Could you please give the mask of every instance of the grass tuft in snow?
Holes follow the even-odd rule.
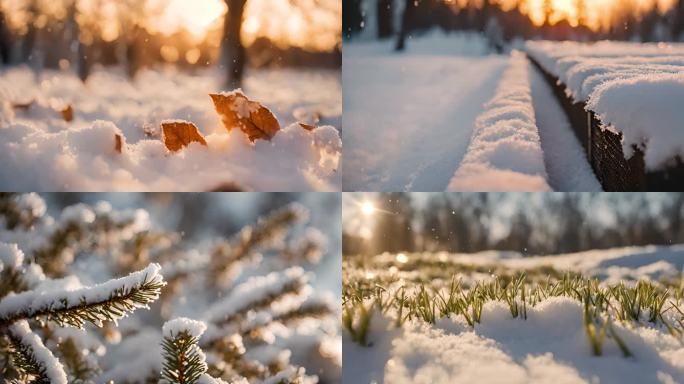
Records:
[[[559,278],[548,276],[546,280],[531,281],[524,272],[512,278],[497,278],[488,282],[479,281],[466,288],[456,276],[448,284],[441,286],[395,282],[388,286],[383,286],[371,279],[345,280],[343,291],[343,324],[353,340],[364,347],[368,345],[368,331],[373,311],[377,310],[395,319],[395,326],[400,327],[407,321],[416,320],[434,324],[443,317],[461,316],[471,328],[482,322],[483,307],[490,302],[503,302],[508,308],[512,318],[527,320],[527,310],[550,298],[565,297],[580,301],[583,307],[584,328],[593,354],[598,356],[602,354],[605,340],[613,340],[626,358],[633,355],[627,344],[614,329],[613,324],[617,322],[632,327],[653,327],[665,330],[674,336],[684,336],[684,312],[682,308],[682,288],[666,288],[647,281],[639,281],[633,286],[628,286],[623,283],[613,284],[601,284],[597,279],[585,277],[575,273],[567,273]]]

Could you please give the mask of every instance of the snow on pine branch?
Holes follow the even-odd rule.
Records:
[[[511,58],[510,65],[504,75],[493,99],[487,103],[485,111],[478,117],[470,145],[463,161],[448,186],[448,191],[550,191],[541,145],[541,141],[536,123],[529,79],[529,63],[522,53],[514,52]]]
[[[29,228],[40,218],[46,213],[46,204],[36,193],[29,193],[27,194],[16,195],[8,194],[4,196],[0,195],[0,228],[4,226],[9,229],[13,229],[16,227]]]
[[[42,317],[55,322],[60,325],[69,325],[82,328],[86,321],[101,326],[103,321],[116,321],[138,308],[148,308],[148,304],[154,301],[159,297],[161,289],[165,284],[158,264],[150,264],[147,268],[124,277],[93,286],[73,290],[63,289],[51,290],[46,292],[28,291],[6,297],[0,301],[0,324],[9,324],[18,320]]]
[[[62,365],[53,354],[43,343],[39,336],[32,332],[27,321],[22,320],[10,326],[8,336],[12,345],[14,360],[14,367],[18,369],[23,373],[33,377],[33,382],[39,383],[62,384],[67,384],[67,376]]]
[[[265,276],[256,276],[239,285],[226,297],[211,307],[207,312],[205,317],[209,322],[217,324],[227,324],[244,318],[249,311],[256,311],[270,307],[275,302],[291,294],[299,294],[307,285],[310,276],[300,267],[293,267],[281,272],[273,272]]]
[[[309,211],[299,203],[291,203],[263,217],[259,218],[254,226],[246,226],[227,242],[221,242],[215,247],[211,260],[212,279],[221,285],[228,285],[242,270],[242,263],[251,261],[259,250],[267,248],[284,248],[284,240],[293,225],[307,221],[309,217]],[[312,251],[302,249],[306,252]],[[313,245],[318,245],[312,242]]]
[[[23,263],[24,257],[24,253],[18,248],[17,244],[9,244],[0,242],[0,272],[1,272],[7,269],[16,269],[20,267]]]
[[[202,322],[186,318],[177,318],[164,323],[162,330],[163,337],[162,346],[164,359],[161,373],[163,378],[162,383],[175,384],[194,384],[205,374],[208,369],[204,352],[199,348],[198,343],[199,339],[206,329],[206,325]]]

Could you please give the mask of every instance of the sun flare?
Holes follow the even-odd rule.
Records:
[[[373,203],[369,201],[368,201],[361,203],[361,212],[366,216],[371,216],[375,213],[376,209]]]

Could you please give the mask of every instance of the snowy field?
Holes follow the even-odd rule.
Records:
[[[486,40],[477,34],[458,34],[446,35],[436,32],[410,39],[406,53],[392,52],[393,41],[377,42],[351,42],[344,46],[345,61],[343,65],[345,145],[344,153],[346,168],[343,177],[343,190],[415,191],[473,190],[478,191],[512,190],[533,191],[555,190],[566,191],[598,191],[600,187],[587,162],[581,147],[573,135],[566,118],[543,79],[518,52],[511,55],[489,55]]]
[[[145,190],[202,191],[222,189],[277,191],[337,190],[341,189],[340,163],[342,143],[339,132],[342,113],[340,71],[312,70],[261,70],[248,72],[244,85],[245,95],[270,109],[279,121],[281,129],[270,141],[258,139],[253,145],[239,129],[227,132],[208,94],[221,92],[221,77],[215,72],[182,73],[171,70],[142,71],[132,83],[116,70],[97,71],[83,84],[71,73],[45,72],[37,76],[25,66],[0,71],[0,186],[4,190],[35,191]],[[197,126],[207,145],[192,143],[180,151],[171,153],[163,144],[160,126],[164,120],[187,120]],[[304,129],[298,122],[316,126],[312,131]],[[66,119],[64,113],[70,106],[73,117]]]
[[[384,254],[364,261],[358,257],[347,257],[343,267],[344,383],[442,383],[465,382],[491,383],[676,383],[684,381],[683,305],[682,272],[684,265],[684,246],[625,248],[549,256],[526,257],[514,252],[484,252],[476,254]]]

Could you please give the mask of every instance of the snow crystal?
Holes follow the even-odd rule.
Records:
[[[173,338],[179,334],[183,332],[188,332],[192,337],[199,338],[203,334],[207,327],[205,323],[201,321],[192,320],[184,317],[180,317],[166,322],[163,326],[162,333],[164,337]]]
[[[478,118],[471,142],[463,161],[453,177],[448,189],[452,191],[550,191],[547,181],[547,176],[539,134],[536,124],[528,73],[529,65],[523,54],[513,52],[510,67],[505,73],[495,96],[486,106],[487,110]]]
[[[9,244],[0,242],[0,272],[6,268],[16,269],[22,265],[24,258],[24,253],[18,248],[17,244]]]
[[[39,336],[33,333],[30,328],[28,322],[22,320],[10,326],[10,330],[14,336],[21,340],[22,344],[30,347],[36,360],[41,364],[45,371],[45,373],[51,384],[67,384],[67,377],[63,367],[59,361],[47,347],[46,348]]]

